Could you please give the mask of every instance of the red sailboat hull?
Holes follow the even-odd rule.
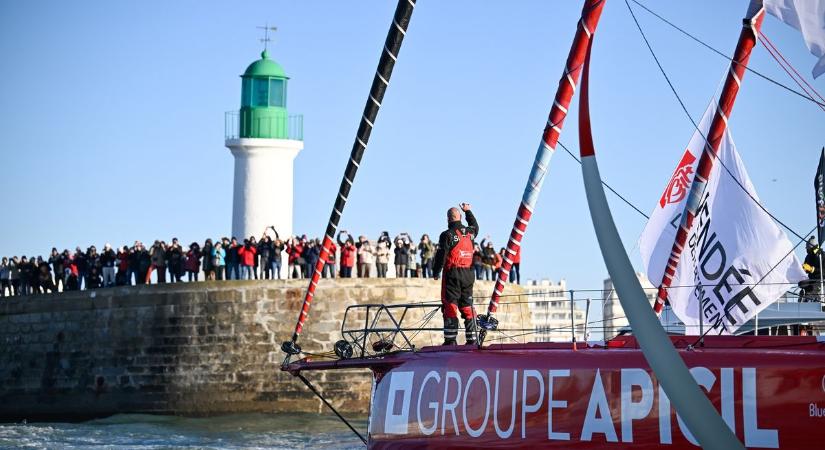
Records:
[[[519,344],[492,346],[480,350],[469,347],[436,347],[369,360],[348,360],[331,363],[300,362],[291,367],[292,371],[352,367],[370,367],[375,375],[369,427],[369,449],[434,448],[531,448],[535,447],[582,448],[697,448],[688,429],[678,418],[633,338],[617,338],[604,345],[573,349],[571,344]],[[704,347],[690,348],[697,338],[680,337],[673,340],[694,377],[746,447],[801,449],[825,443],[825,345],[812,337],[722,337],[706,338]]]

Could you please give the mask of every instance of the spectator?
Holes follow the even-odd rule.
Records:
[[[255,244],[254,246],[248,239],[244,241],[244,245],[237,249],[237,253],[241,267],[241,275],[240,279],[247,280],[252,279],[253,274],[254,260],[257,250]]]
[[[31,294],[31,284],[32,270],[31,266],[28,261],[27,257],[23,254],[18,265],[19,269],[20,289],[22,295],[27,295]]]
[[[360,276],[364,278],[370,278],[370,269],[374,262],[374,252],[371,243],[362,235],[359,239],[361,245],[357,252],[360,262]]]
[[[6,292],[8,289],[8,295],[11,297],[12,293],[10,281],[10,272],[9,261],[7,257],[2,257],[2,260],[0,260],[0,297],[6,297]]]
[[[145,284],[148,272],[151,265],[151,258],[149,253],[140,241],[137,241],[136,244],[132,250],[132,254],[129,263],[134,269],[136,284]]]
[[[356,269],[358,279],[363,277],[362,272],[362,256],[359,251],[363,243],[367,240],[365,236],[361,235],[358,240],[355,244],[356,250]]]
[[[494,280],[497,280],[499,276],[501,267],[503,260],[506,253],[506,250],[503,246],[495,256],[494,263]]]
[[[38,292],[45,293],[47,291],[50,293],[56,292],[56,287],[53,281],[49,263],[38,257],[37,264]]]
[[[272,240],[268,235],[264,234],[258,242],[257,251],[257,259],[261,266],[261,279],[272,279],[270,262],[272,251]]]
[[[338,233],[337,238],[338,244],[341,249],[340,274],[341,278],[352,278],[352,269],[355,263],[356,257],[356,249],[353,238],[344,229]],[[347,235],[346,241],[342,241],[341,237],[342,233]]]
[[[240,279],[240,263],[238,251],[241,249],[236,237],[232,237],[228,244],[223,247],[225,247],[226,279],[229,280],[235,280]]]
[[[337,247],[335,243],[330,241],[328,250],[327,259],[324,266],[322,274],[323,278],[335,278],[336,264]]]
[[[30,293],[34,295],[35,294],[41,293],[40,278],[40,264],[44,262],[41,256],[38,256],[36,259],[33,255],[29,262],[30,270]]]
[[[75,255],[71,255],[68,260],[68,267],[66,267],[66,263],[64,263],[64,267],[66,272],[67,289],[71,291],[75,291],[80,289],[80,283],[79,270],[76,261],[75,262],[77,253]]]
[[[118,270],[116,276],[116,285],[121,286],[130,285],[131,283],[128,259],[129,257],[129,247],[124,245],[117,253],[117,264]]]
[[[312,257],[310,254],[311,242],[307,238],[305,234],[300,238],[302,245],[301,260],[302,262],[300,266],[302,277],[306,278],[310,276],[312,269],[310,266],[310,261]]]
[[[304,247],[300,240],[294,236],[288,240],[286,248],[288,255],[288,264],[289,278],[302,278],[302,267],[305,261],[303,260],[302,255]]]
[[[62,286],[65,290],[65,286],[63,282],[63,276],[64,272],[63,267],[63,259],[61,255],[54,246],[53,247],[48,261],[51,265],[54,273],[54,283],[56,287],[56,292],[58,286]]]
[[[482,261],[485,280],[494,280],[494,271],[496,256],[493,244],[490,240],[489,235],[481,241],[482,257]]]
[[[419,277],[419,269],[416,255],[418,250],[416,246],[410,241],[406,242],[408,253],[408,268],[407,266],[408,277],[415,278]]]
[[[424,234],[421,239],[420,243],[418,245],[419,254],[421,259],[421,264],[422,276],[425,278],[433,278],[432,268],[433,258],[435,254],[435,248],[428,235]]]
[[[183,274],[183,265],[185,256],[182,248],[179,243],[177,238],[172,238],[172,244],[168,246],[166,250],[167,262],[170,278],[169,282],[181,282]]]
[[[397,278],[402,278],[406,277],[406,271],[409,260],[409,251],[408,246],[401,237],[396,237],[394,253],[395,254],[394,261],[395,269]]]
[[[255,251],[252,257],[253,262],[251,272],[251,276],[248,278],[257,280],[258,278],[259,259],[258,250],[258,243],[254,236],[250,236],[248,240],[251,247],[255,249]]]
[[[88,266],[85,253],[82,252],[80,247],[76,247],[75,253],[73,259],[73,264],[75,265],[77,272],[77,286],[76,290],[80,290],[82,287],[88,274]]]
[[[155,240],[149,252],[150,253],[151,265],[156,271],[157,275],[156,276],[158,285],[166,282],[166,277],[167,263],[165,246],[159,240]]]
[[[90,246],[87,250],[87,254],[86,258],[87,264],[87,277],[91,273],[92,269],[96,269],[98,278],[100,277],[100,258],[95,246]],[[97,287],[101,287],[99,282]]]
[[[201,263],[200,259],[201,255],[200,247],[197,242],[192,242],[189,247],[184,263],[184,267],[187,273],[187,279],[189,282],[198,281]]]
[[[270,262],[272,269],[273,274],[273,278],[281,279],[282,255],[286,247],[284,243],[280,239],[276,231],[276,238],[272,246],[272,252]]]
[[[218,280],[224,280],[225,260],[226,251],[223,248],[222,242],[218,241],[220,242],[216,242],[212,251],[211,255],[215,272],[215,278]]]
[[[480,246],[478,244],[474,244],[473,264],[473,268],[475,273],[475,277],[477,280],[481,280],[483,275],[484,270],[483,263],[483,253]]]
[[[105,243],[103,252],[100,256],[100,262],[103,279],[103,287],[111,287],[115,285],[115,265],[117,261],[117,256],[109,243]]]
[[[215,280],[215,269],[213,255],[213,247],[214,249],[212,238],[206,239],[203,247],[201,251],[202,257],[203,257],[202,262],[205,280]]]
[[[512,266],[510,271],[509,280],[511,283],[520,284],[520,269],[521,249],[520,245],[516,247],[516,251],[512,258]]]
[[[387,274],[389,259],[390,252],[389,247],[389,241],[379,238],[379,239],[376,245],[375,256],[376,254],[376,260],[377,278],[386,278]]]
[[[388,250],[392,247],[392,242],[390,238],[389,234],[387,231],[383,231],[379,237],[376,244],[376,248],[378,248],[378,244],[385,243]]]
[[[314,274],[315,269],[318,263],[320,256],[320,241],[317,239],[310,239],[307,243],[305,254],[306,263],[304,273],[307,278],[311,278]]]
[[[86,281],[86,289],[96,289],[101,287],[101,280],[97,265],[91,265],[88,271]]]

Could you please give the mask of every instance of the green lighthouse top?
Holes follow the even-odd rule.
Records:
[[[264,48],[259,59],[250,64],[242,75],[241,102],[240,111],[227,119],[227,124],[233,124],[236,128],[227,132],[227,136],[234,136],[240,138],[279,139],[293,139],[302,140],[302,116],[289,117],[287,110],[287,85],[289,80],[283,68],[276,62],[269,58],[266,43],[270,41],[268,33],[277,29],[268,26],[259,28],[264,29],[265,35],[261,40],[264,44]]]
[[[278,63],[270,59],[266,48],[261,54],[261,59],[256,61],[249,65],[242,76],[243,77],[267,77],[288,79],[284,70]]]

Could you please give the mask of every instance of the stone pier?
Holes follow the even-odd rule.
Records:
[[[307,283],[303,280],[279,281],[226,281],[139,286],[1,299],[0,309],[0,421],[39,420],[81,420],[121,413],[146,413],[197,416],[253,412],[320,412],[324,406],[296,378],[279,370],[284,357],[279,345],[291,335]],[[341,339],[341,323],[346,307],[355,304],[437,301],[441,284],[429,279],[341,279],[321,281],[300,343],[307,352],[331,352],[334,342]],[[372,375],[366,370],[313,373],[306,374],[342,412],[367,413]],[[531,329],[531,310],[512,296],[513,304],[502,307],[501,322]],[[441,342],[440,333],[423,332],[415,340],[417,347]],[[478,298],[485,298],[493,290],[490,281],[476,284]],[[441,318],[436,314],[429,327],[441,327]],[[411,317],[410,325],[423,317],[423,309]],[[522,293],[519,287],[510,285],[509,293]]]

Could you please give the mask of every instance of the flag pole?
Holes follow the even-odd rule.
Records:
[[[819,266],[820,272],[819,271],[820,283],[820,287],[819,300],[821,304],[823,301],[823,294],[825,294],[825,279],[823,279],[823,267],[822,248],[820,243],[819,253],[818,251]]]
[[[489,316],[497,311],[501,295],[513,264],[512,258],[520,251],[521,242],[537,202],[543,182],[549,168],[549,164],[556,147],[581,71],[587,49],[598,24],[605,0],[585,0],[575,36],[568,55],[567,61],[556,92],[554,101],[524,190],[523,197],[518,207],[515,219],[506,248],[506,254],[503,259],[487,311]]]
[[[819,248],[818,256],[819,262],[819,270],[820,286],[819,301],[822,302],[825,294],[825,279],[823,279],[823,271],[822,250],[823,240],[825,240],[825,147],[822,147],[820,158],[817,168],[817,172],[814,179],[817,234],[817,240]]]
[[[654,309],[657,314],[661,312],[668,295],[667,291],[675,276],[682,252],[702,198],[722,140],[727,128],[727,124],[743,79],[751,53],[756,44],[765,13],[761,0],[751,0],[746,18],[743,21],[743,25],[718,104],[697,169],[682,215],[681,220],[658,291]]]
[[[309,313],[317,284],[328,257],[334,234],[337,228],[363,155],[365,151],[385,93],[414,9],[416,0],[398,0],[393,19],[389,29],[381,55],[352,148],[327,226],[320,254],[310,280],[291,340],[283,342],[281,348],[288,355],[296,355],[302,352],[297,342]]]

